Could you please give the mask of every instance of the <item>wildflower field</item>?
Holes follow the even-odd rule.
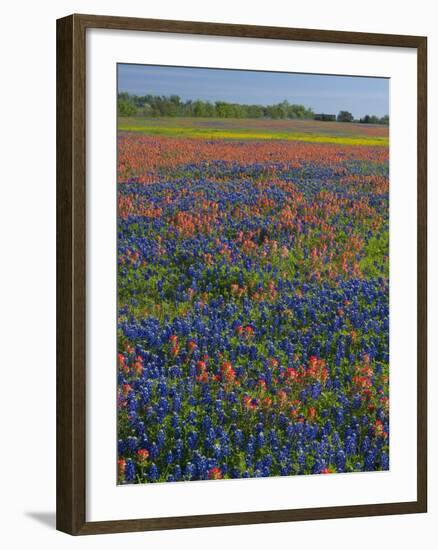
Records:
[[[118,155],[118,483],[141,483],[388,470],[389,464],[389,195],[387,128],[307,121],[294,127],[294,121],[206,121],[196,124],[185,121],[126,121],[119,122]]]

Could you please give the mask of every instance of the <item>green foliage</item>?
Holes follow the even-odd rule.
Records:
[[[134,103],[129,94],[123,93],[118,95],[118,116],[131,116],[137,113],[137,108]]]
[[[337,121],[340,122],[353,122],[354,118],[352,114],[350,112],[341,110],[337,116]]]
[[[291,104],[286,99],[279,103],[270,105],[246,104],[231,103],[223,101],[210,102],[198,99],[183,101],[178,95],[164,96],[157,96],[149,94],[142,96],[132,95],[126,92],[120,92],[118,96],[118,115],[125,117],[133,116],[156,117],[185,117],[218,118],[257,119],[263,118],[270,119],[312,119],[332,121],[336,119],[340,122],[354,122],[354,117],[349,111],[341,110],[338,115],[315,115],[312,109],[300,104]],[[366,115],[358,121],[364,123],[389,125],[389,115],[380,118],[374,115]]]
[[[365,249],[365,254],[360,263],[360,267],[364,275],[368,277],[376,277],[383,276],[388,277],[389,273],[389,265],[388,261],[389,255],[389,232],[386,231],[378,235],[373,236],[368,242]]]
[[[359,120],[360,123],[371,124],[376,124],[389,125],[389,115],[386,115],[380,118],[374,115],[368,115],[368,114]]]
[[[262,118],[285,119],[313,119],[313,110],[297,104],[291,104],[286,100],[280,103],[266,106],[260,105],[231,103],[223,101],[212,102],[200,100],[192,100],[182,101],[178,95],[164,96],[156,96],[148,94],[143,96],[132,95],[122,91],[118,96],[119,116],[125,116],[140,115],[150,117],[206,117],[229,118]]]

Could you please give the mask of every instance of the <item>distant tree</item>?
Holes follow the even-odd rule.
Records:
[[[314,119],[313,110],[302,105],[291,104],[286,100],[276,104],[266,105],[231,103],[223,101],[212,102],[201,100],[189,100],[183,101],[178,95],[158,96],[147,94],[142,96],[121,92],[118,96],[118,112],[120,116],[131,116],[135,115],[147,117],[208,117],[231,118],[264,118],[287,119]]]
[[[337,116],[337,121],[340,122],[352,122],[354,119],[353,115],[349,112],[343,110],[339,112]]]
[[[247,116],[250,118],[259,118],[263,117],[263,107],[259,105],[248,105],[247,108]]]
[[[389,115],[383,115],[385,116],[379,118],[378,116],[374,115],[368,115],[368,114],[358,120],[361,123],[370,124],[374,124],[389,125]]]
[[[127,97],[122,96],[124,95],[118,97],[118,114],[121,116],[126,116],[126,117],[135,115],[137,111],[137,109],[134,103],[131,98]]]
[[[141,112],[144,117],[148,117],[153,116],[153,110],[150,104],[148,103],[144,103],[142,107]]]
[[[215,105],[216,115],[217,116],[221,118],[228,118],[232,117],[232,105],[229,103],[222,101],[216,101]]]
[[[212,102],[207,101],[204,106],[205,116],[208,117],[214,117],[216,116],[216,112],[214,104],[210,103]]]
[[[181,115],[182,107],[181,98],[177,95],[172,95],[168,98],[166,98],[166,112],[167,116],[177,116]]]

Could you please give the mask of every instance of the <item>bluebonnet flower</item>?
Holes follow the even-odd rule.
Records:
[[[155,463],[152,463],[149,470],[149,478],[152,482],[157,481],[158,481],[159,477],[159,472],[157,467]]]
[[[382,452],[380,456],[380,465],[382,469],[383,470],[389,470],[389,457],[387,453],[386,452]]]
[[[130,459],[127,459],[125,469],[125,479],[127,483],[134,481],[136,474],[136,467],[134,461]]]
[[[118,315],[119,354],[117,375],[119,418],[118,453],[123,469],[120,482],[268,476],[384,469],[389,466],[389,427],[388,402],[389,314],[386,237],[388,229],[388,166],[385,149],[329,147],[299,143],[289,150],[280,142],[237,142],[232,145],[216,140],[198,140],[194,158],[191,142],[172,140],[172,151],[160,136],[119,136],[120,154],[128,174],[119,182],[118,259],[119,308]],[[369,242],[377,233],[380,245],[372,262],[367,258]],[[223,362],[231,363],[234,375],[225,380],[220,370]],[[148,463],[141,467],[137,454],[138,448],[149,451]],[[323,362],[320,371],[308,368],[312,355]],[[212,160],[215,149],[224,147],[224,160]],[[137,465],[138,473],[129,481],[130,470]],[[186,143],[182,158],[177,144]],[[205,365],[202,378],[197,366]],[[208,142],[208,161],[203,157]]]

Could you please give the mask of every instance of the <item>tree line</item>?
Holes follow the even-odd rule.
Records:
[[[351,113],[347,111],[340,111],[337,116],[336,120],[339,122],[356,122],[370,124],[378,124],[389,125],[389,115],[384,115],[383,117],[379,117],[374,115],[368,115],[368,114],[361,118],[355,119]]]
[[[233,103],[222,101],[187,100],[183,101],[178,95],[160,96],[148,94],[143,96],[134,95],[122,91],[118,96],[118,116],[169,117],[248,118],[291,119],[315,119],[315,114],[312,109],[300,104],[292,104],[285,100],[279,103],[270,105],[247,104]],[[366,115],[363,121],[361,118],[358,122],[389,124],[389,117],[378,117]],[[348,111],[340,111],[336,119],[343,122],[354,121],[354,117]]]

